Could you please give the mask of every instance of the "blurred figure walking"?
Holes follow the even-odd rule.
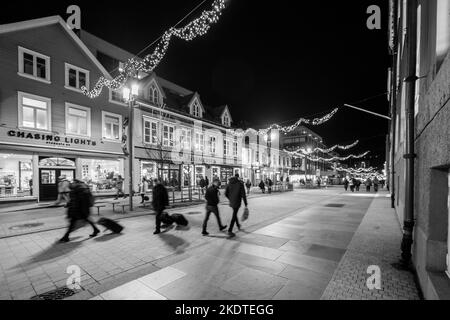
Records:
[[[152,204],[154,209],[156,213],[156,225],[155,230],[153,234],[159,234],[161,227],[161,220],[163,212],[169,204],[168,192],[164,185],[163,185],[159,179],[154,179],[154,185],[152,193]]]
[[[239,181],[239,174],[237,174],[232,178],[230,179],[226,189],[225,195],[229,200],[230,206],[233,210],[232,221],[231,219],[229,230],[228,228],[228,233],[230,237],[234,237],[233,228],[235,223],[240,231],[240,224],[237,215],[241,205],[243,199],[246,209],[248,206],[244,184]]]
[[[208,221],[210,217],[211,211],[215,215],[217,220],[220,231],[226,230],[227,225],[223,226],[221,221],[218,207],[219,199],[219,180],[214,180],[212,185],[207,188],[205,196],[206,201],[207,201],[205,218],[203,224],[202,235],[206,236],[210,234],[207,231],[207,227]]]

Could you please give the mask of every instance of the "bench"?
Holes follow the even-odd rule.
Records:
[[[111,203],[113,208],[113,212],[115,212],[115,205],[119,205],[122,203],[119,201],[111,201],[113,202],[109,202]]]
[[[129,207],[131,205],[127,204],[120,204],[118,205],[122,207],[122,214],[125,214],[125,207]]]
[[[93,207],[97,208],[98,217],[100,215],[99,211],[101,207],[102,208],[106,207],[106,204],[102,203],[95,203]]]

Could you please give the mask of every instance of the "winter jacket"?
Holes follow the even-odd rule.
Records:
[[[234,177],[230,179],[225,192],[225,196],[229,199],[230,204],[230,208],[231,207],[235,209],[241,207],[241,203],[243,199],[245,206],[248,206],[247,201],[245,189],[244,184],[235,177]]]
[[[153,189],[152,193],[153,197],[152,198],[152,204],[155,211],[162,211],[169,205],[169,201],[167,189],[161,184],[157,184]]]
[[[208,206],[217,206],[219,202],[219,198],[218,194],[219,192],[217,187],[213,185],[206,190],[205,194],[205,198]]]
[[[88,185],[80,181],[76,181],[70,185],[70,194],[69,198],[70,198],[68,205],[68,217],[72,219],[84,219],[89,217],[90,213],[90,207],[93,205],[92,200],[93,198],[90,190]]]
[[[263,181],[261,181],[259,185],[259,188],[263,190],[265,189],[265,185]]]

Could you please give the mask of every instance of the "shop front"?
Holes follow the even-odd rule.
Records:
[[[89,159],[81,158],[77,160],[78,165],[81,169],[81,179],[89,185],[94,194],[98,195],[115,193],[115,180],[120,176],[124,179],[123,160],[95,159]]]
[[[58,193],[58,184],[61,178],[67,179],[70,182],[74,180],[76,172],[76,167],[75,158],[49,157],[43,156],[39,156],[39,197],[40,201],[52,201],[57,199]]]
[[[0,198],[29,197],[33,197],[33,158],[31,154],[5,153],[0,153]]]

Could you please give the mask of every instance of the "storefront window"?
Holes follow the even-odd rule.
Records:
[[[203,178],[205,178],[205,167],[203,166],[196,166],[195,169],[195,179],[197,186],[200,184],[200,180]]]
[[[82,180],[86,182],[91,188],[93,192],[101,193],[104,192],[112,192],[114,187],[113,179],[118,177],[120,174],[123,178],[123,173],[120,169],[120,161],[116,160],[83,159],[81,159],[82,175]]]
[[[211,181],[215,181],[213,180],[218,179],[220,180],[220,168],[218,167],[212,167],[211,171],[212,175],[211,177]]]
[[[229,179],[233,176],[233,169],[231,168],[222,168],[221,171],[221,181],[223,184],[227,184]]]
[[[71,159],[61,158],[44,158],[40,160],[39,165],[41,167],[75,167],[75,161]]]
[[[30,196],[32,195],[33,181],[32,182],[33,175],[32,156],[25,155],[9,154],[0,153],[0,198],[5,197],[11,197]]]
[[[141,176],[142,178],[146,178],[148,181],[152,181],[158,177],[157,172],[157,167],[155,162],[146,162],[142,161],[141,164]]]
[[[188,187],[193,184],[195,180],[194,177],[194,173],[193,166],[191,165],[183,165],[183,184],[181,184],[185,187]]]

